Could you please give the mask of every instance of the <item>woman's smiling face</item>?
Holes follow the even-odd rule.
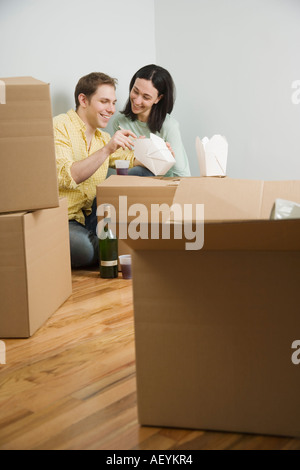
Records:
[[[162,96],[158,96],[158,91],[152,84],[151,80],[137,78],[131,90],[130,95],[131,108],[133,113],[137,115],[138,119],[143,122],[147,122],[149,116],[151,111],[152,106],[158,103]]]

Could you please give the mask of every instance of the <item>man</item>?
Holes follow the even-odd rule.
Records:
[[[118,130],[111,139],[109,134],[100,130],[106,127],[111,117],[115,112],[116,96],[115,97],[116,80],[102,73],[92,73],[81,78],[78,83],[75,90],[75,96],[76,110],[72,109],[65,114],[54,117],[53,121],[59,190],[60,197],[67,197],[68,203],[71,261],[72,268],[95,265],[99,262],[98,238],[96,234],[97,219],[96,214],[96,186],[105,180],[109,166],[113,166],[115,159],[130,159],[130,166],[133,165],[134,155],[131,149],[133,143],[130,137],[136,137],[133,132],[125,130]]]

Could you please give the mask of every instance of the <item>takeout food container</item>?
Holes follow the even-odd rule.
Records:
[[[198,160],[200,171],[200,176],[226,176],[227,163],[228,151],[228,143],[225,137],[219,135],[215,135],[209,140],[206,136],[201,140],[198,136],[196,139],[196,148]]]
[[[175,160],[163,139],[151,133],[149,138],[142,139],[138,139],[135,141],[134,150],[135,157],[147,168],[156,176],[161,175],[165,175],[175,163]]]

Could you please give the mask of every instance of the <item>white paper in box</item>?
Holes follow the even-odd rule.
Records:
[[[201,176],[226,176],[226,172],[228,151],[228,143],[226,138],[220,135],[215,135],[209,140],[206,136],[201,140],[198,136],[196,139],[196,148]]]
[[[163,139],[151,133],[149,138],[142,139],[138,139],[135,141],[134,150],[135,157],[147,168],[156,176],[161,175],[165,175],[175,163],[175,160]]]
[[[300,205],[295,202],[278,198],[277,198],[273,206],[271,213],[270,218],[274,220],[289,219],[295,219],[300,218]]]

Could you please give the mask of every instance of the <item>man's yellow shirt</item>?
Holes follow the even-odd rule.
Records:
[[[74,162],[82,160],[104,147],[108,143],[111,138],[109,134],[98,129],[96,131],[89,148],[86,137],[86,126],[74,110],[71,110],[64,114],[59,115],[53,118],[55,146],[59,192],[60,197],[66,197],[68,201],[68,208],[69,220],[75,220],[84,225],[85,223],[85,215],[91,214],[91,207],[96,196],[96,186],[103,182],[107,176],[108,167],[114,167],[115,160],[120,159],[130,160],[130,168],[133,164],[134,156],[133,151],[120,149],[111,155],[90,178],[79,184],[74,181],[71,175],[71,167]]]

